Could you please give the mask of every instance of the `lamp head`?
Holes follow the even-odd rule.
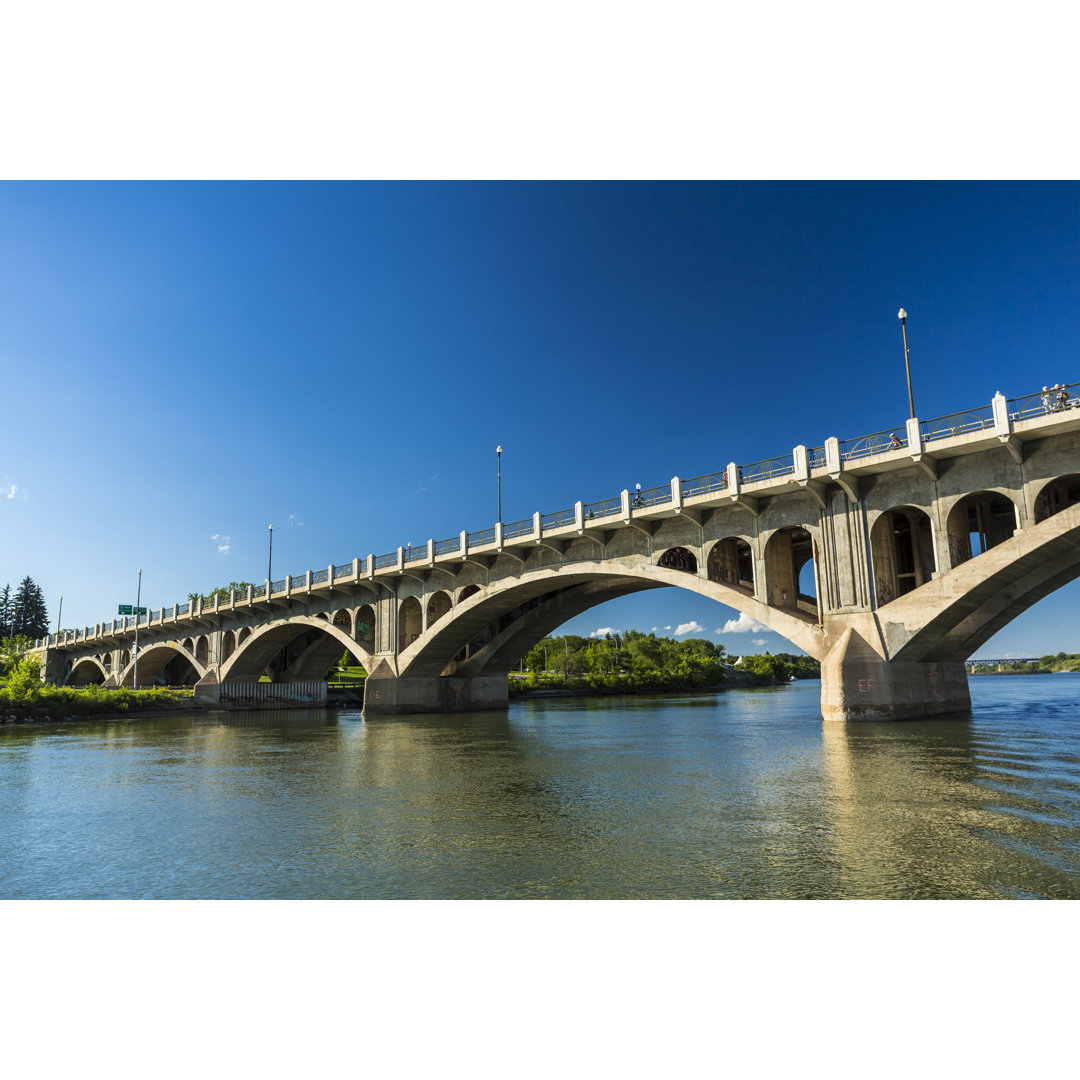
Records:
[[[501,444],[497,446],[497,454],[501,455],[502,451],[502,449]]]
[[[907,319],[907,313],[905,309],[901,308],[898,313],[898,317],[902,323]]]

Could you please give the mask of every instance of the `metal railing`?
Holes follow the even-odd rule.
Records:
[[[824,446],[820,447],[814,448],[807,450],[808,469],[811,471],[818,468],[826,468],[826,454]]]
[[[583,506],[583,515],[586,520],[590,520],[612,516],[621,513],[622,502],[620,497],[590,503]]]
[[[377,570],[397,565],[397,553],[393,552],[388,554],[377,556],[374,561],[374,568]]]
[[[351,562],[347,564],[335,565],[334,570],[334,576],[335,580],[352,576],[353,572],[353,563]]]
[[[435,555],[437,556],[460,552],[460,536],[455,537],[436,542],[434,550]]]
[[[723,471],[699,477],[682,482],[682,494],[684,498],[700,496],[715,491],[727,489],[727,472]]]
[[[789,455],[747,465],[740,467],[741,483],[752,483],[792,474],[794,473],[794,465],[793,456]]]
[[[286,583],[285,579],[281,579],[278,581],[272,582],[270,587],[271,591],[271,595],[285,591]]]
[[[569,526],[575,524],[576,519],[575,511],[573,508],[564,510],[541,516],[541,525],[542,531],[546,531]]]
[[[329,579],[329,570],[320,570],[312,573],[312,585],[326,583]]]
[[[495,543],[495,527],[475,533],[468,533],[468,545],[470,549]]]
[[[533,528],[533,520],[529,518],[503,526],[503,537],[504,541],[510,539],[532,534]]]
[[[1019,398],[1011,399],[1007,402],[1007,409],[1010,420],[1021,421],[1044,415],[1048,415],[1080,407],[1080,384],[1076,383],[1064,386],[1060,386]]]
[[[920,423],[920,429],[924,443],[994,427],[993,406],[986,407],[955,414]]]
[[[252,591],[252,600],[265,598],[266,594],[266,583],[253,586]]]
[[[672,498],[671,484],[643,490],[639,492],[635,491],[631,497],[631,503],[632,509],[643,509],[662,504],[671,502]]]
[[[420,547],[409,546],[405,551],[403,560],[405,564],[422,561],[426,561],[428,554],[427,545]]]
[[[842,463],[876,455],[907,446],[906,424],[897,428],[840,442],[840,458]]]

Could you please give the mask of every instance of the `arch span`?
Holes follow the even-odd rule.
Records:
[[[1076,504],[998,543],[909,594],[880,609],[887,648],[893,660],[963,661],[1018,615],[1055,590],[1080,576],[1080,504]]]
[[[306,638],[281,674],[283,681],[316,680],[325,679],[335,661],[345,652],[349,652],[366,671],[372,671],[373,656],[340,627],[315,616],[295,616],[276,620],[252,632],[223,666],[220,677],[220,682],[255,682],[282,651],[302,638]]]
[[[544,568],[494,582],[459,604],[399,654],[398,673],[427,678],[453,674],[474,675],[509,669],[536,643],[562,623],[596,605],[637,591],[672,586],[698,593],[741,612],[775,632],[815,658],[821,657],[825,643],[817,619],[800,610],[781,610],[761,603],[741,589],[678,569],[652,564],[644,557],[637,561],[622,559],[616,564],[590,564],[588,571],[553,575]],[[455,656],[489,630],[493,632],[470,657],[455,661]]]
[[[71,670],[68,674],[65,683],[73,686],[100,685],[104,683],[108,677],[108,672],[97,658],[89,656],[78,659],[73,665]]]
[[[138,655],[138,670],[139,686],[143,687],[156,685],[166,669],[171,667],[178,680],[170,685],[193,685],[206,674],[206,665],[198,661],[182,648],[166,643],[162,643],[140,648]],[[135,663],[130,660],[123,670],[119,680],[121,686],[133,686],[135,671]]]

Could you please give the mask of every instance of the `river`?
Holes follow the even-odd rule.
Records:
[[[1080,898],[1080,675],[973,677],[971,718],[870,725],[823,725],[818,710],[818,682],[683,695],[517,701],[505,713],[383,718],[365,721],[353,710],[182,715],[150,720],[7,726],[0,733],[0,898],[940,898]]]

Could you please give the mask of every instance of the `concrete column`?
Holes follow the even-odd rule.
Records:
[[[540,540],[542,528],[542,516],[540,512],[535,512],[533,516],[533,526],[532,539],[535,540]]]
[[[631,513],[630,494],[629,490],[624,489],[621,493],[621,515],[624,523],[628,523],[631,519]]]
[[[683,505],[683,497],[681,481],[677,476],[671,479],[672,507],[677,511],[681,510]]]
[[[1001,437],[1008,437],[1012,431],[1011,422],[1008,413],[1006,398],[998,390],[992,400],[992,405],[995,434]]]
[[[575,516],[575,526],[580,533],[584,528],[584,515],[583,504],[581,501],[577,501],[574,508]]]
[[[495,545],[497,550],[501,550],[503,546],[503,523],[500,521],[495,524],[494,533],[495,531]]]
[[[427,559],[429,566],[433,566],[435,557],[434,552],[435,543],[433,539],[429,538],[427,545]]]
[[[848,628],[826,655],[821,664],[821,709],[824,720],[836,722],[904,720],[947,714],[962,714],[970,711],[970,698],[964,662],[886,662],[855,630]]]
[[[400,545],[397,549],[397,559],[396,568],[399,572],[402,571],[404,564],[404,548]]]
[[[732,496],[737,495],[740,490],[740,476],[738,467],[735,462],[730,462],[726,470],[727,480],[727,493]]]
[[[923,454],[923,443],[920,422],[918,418],[909,418],[906,422],[906,430],[908,447],[909,453],[914,456]]]
[[[292,579],[291,575],[286,575],[285,582],[285,595],[287,598],[291,595],[292,587]]]
[[[839,440],[834,437],[827,438],[824,445],[826,460],[826,466],[829,473],[836,476],[842,469],[842,464],[840,454]]]
[[[809,479],[809,468],[808,449],[803,445],[794,447],[793,453],[794,478],[798,481],[805,481]]]
[[[312,583],[312,572],[309,568],[309,570],[305,572],[305,587],[307,592],[310,592],[311,587]]]
[[[460,547],[459,554],[463,557],[467,554],[468,546],[468,533],[463,529],[460,534]]]
[[[369,579],[374,578],[375,569],[374,564],[375,558],[373,554],[369,553],[366,560],[366,574]]]
[[[446,677],[397,677],[385,661],[376,665],[365,681],[363,711],[365,716],[434,712],[504,710],[508,708],[508,692],[506,675],[478,676],[470,678]]]

